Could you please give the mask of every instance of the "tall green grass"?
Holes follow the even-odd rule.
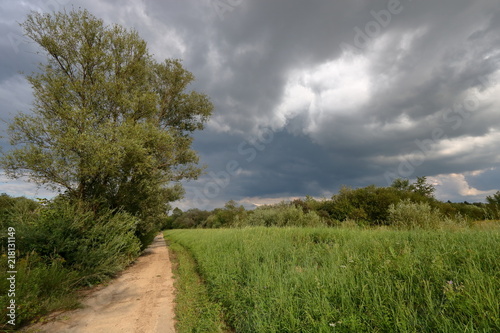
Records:
[[[488,230],[431,231],[421,230],[408,231],[310,228],[248,228],[239,230],[176,230],[166,232],[167,239],[189,249],[198,265],[199,273],[206,283],[210,298],[221,305],[225,315],[225,321],[238,332],[500,332],[500,233],[498,229]]]
[[[188,251],[178,243],[170,244],[170,255],[174,264],[173,269],[175,276],[175,288],[177,293],[175,310],[176,316],[176,331],[179,333],[184,333],[229,332],[226,327],[222,319],[221,310],[220,305],[211,301],[206,290],[206,286],[200,278],[197,272],[196,264]]]

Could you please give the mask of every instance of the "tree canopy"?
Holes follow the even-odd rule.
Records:
[[[168,203],[181,197],[183,193],[179,180],[196,178],[201,173],[196,152],[191,149],[193,131],[203,129],[214,108],[207,95],[187,90],[194,77],[178,60],[168,59],[158,63],[148,51],[147,44],[136,32],[117,25],[107,25],[84,9],[50,14],[31,13],[22,25],[27,37],[37,43],[46,56],[46,61],[39,64],[39,70],[27,76],[34,93],[34,105],[30,114],[18,114],[9,128],[11,143],[16,147],[4,154],[0,164],[11,178],[27,176],[36,183],[64,192],[68,197],[112,208],[121,208],[144,217],[157,216],[169,208]]]
[[[427,177],[423,176],[424,177],[417,177],[416,183],[410,184],[409,179],[396,178],[390,186],[400,191],[405,191],[414,192],[427,197],[431,198],[434,196],[435,188],[432,184],[427,184]]]

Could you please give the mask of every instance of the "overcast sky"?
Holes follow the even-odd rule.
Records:
[[[368,185],[387,186],[397,177],[413,179],[426,175],[436,186],[438,199],[457,201],[482,201],[500,188],[500,6],[497,0],[439,0],[435,1],[389,0],[311,0],[142,0],[92,0],[82,1],[60,0],[1,0],[0,5],[0,124],[0,145],[7,151],[6,124],[18,111],[29,112],[32,99],[30,87],[19,71],[30,73],[42,59],[36,53],[36,46],[24,38],[18,25],[31,10],[47,12],[82,7],[109,23],[118,23],[137,30],[148,43],[150,51],[157,59],[182,58],[185,67],[197,76],[192,88],[210,95],[215,107],[215,114],[205,130],[196,134],[194,146],[207,166],[206,175],[185,185],[187,197],[176,205],[183,209],[194,207],[209,209],[222,206],[230,198],[248,206],[308,195],[328,198],[342,186],[363,187]],[[49,192],[26,183],[9,180],[0,174],[0,191],[13,195],[50,196]]]

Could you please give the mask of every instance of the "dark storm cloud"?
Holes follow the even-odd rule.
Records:
[[[230,199],[313,195],[320,196],[334,192],[343,184],[354,186],[387,185],[387,172],[411,178],[424,175],[440,177],[463,187],[441,185],[441,193],[461,188],[463,193],[481,200],[482,191],[493,191],[498,185],[486,188],[488,178],[498,180],[495,171],[484,172],[499,162],[496,151],[500,138],[500,102],[497,97],[500,92],[500,8],[496,0],[468,1],[464,0],[418,1],[405,0],[309,1],[289,0],[263,1],[192,0],[182,1],[127,1],[107,0],[77,1],[35,1],[9,2],[2,6],[0,29],[5,37],[1,39],[0,91],[11,99],[2,99],[2,118],[17,107],[26,108],[26,99],[10,87],[18,70],[31,71],[37,59],[27,44],[17,43],[24,52],[16,53],[12,47],[12,34],[20,31],[14,20],[22,21],[30,8],[83,6],[109,23],[115,22],[137,29],[157,59],[182,58],[185,66],[197,76],[192,88],[207,93],[217,107],[214,116],[206,130],[196,135],[195,146],[212,175],[226,170],[228,161],[237,161],[241,170],[231,177],[230,183],[210,198],[208,205],[218,205]],[[202,192],[215,178],[207,174],[195,182],[188,183],[185,207],[193,205],[193,193]],[[274,139],[249,162],[251,144],[259,142],[258,135],[271,131]],[[481,191],[462,190],[468,180]]]
[[[186,200],[195,202],[200,206],[208,205],[213,201],[220,201],[221,205],[228,198],[242,198],[259,196],[272,198],[294,196],[302,196],[306,193],[320,196],[326,194],[330,196],[333,188],[343,180],[347,181],[348,168],[341,168],[342,161],[331,156],[327,150],[320,146],[284,131],[276,132],[268,132],[265,137],[254,141],[243,140],[236,136],[227,134],[219,135],[203,135],[205,141],[197,140],[194,148],[201,152],[201,162],[211,161],[207,174],[202,176],[195,187],[187,186]],[[236,163],[239,171],[232,175],[227,172],[228,163]],[[225,146],[225,150],[219,150],[221,146]],[[319,179],[323,180],[321,184],[317,183]],[[324,157],[319,160],[318,156]]]
[[[498,184],[500,184],[500,170],[497,168],[491,168],[477,175],[473,176],[472,175],[468,177],[468,183],[474,187],[485,191],[498,189]]]

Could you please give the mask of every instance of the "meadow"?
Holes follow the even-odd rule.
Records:
[[[396,230],[385,228],[274,228],[254,227],[238,229],[224,229],[170,230],[165,232],[165,237],[176,252],[191,254],[194,272],[200,277],[196,285],[204,284],[207,307],[221,311],[224,322],[235,332],[500,332],[500,231],[498,227],[482,228],[457,228],[453,230]],[[179,331],[197,332],[196,328],[185,328]]]

